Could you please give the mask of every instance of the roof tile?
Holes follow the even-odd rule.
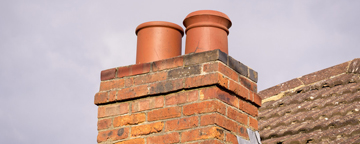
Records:
[[[349,73],[353,73],[360,74],[360,58],[356,58],[358,59],[354,59],[350,64],[348,70]]]
[[[284,91],[283,96],[276,100],[265,102],[259,110],[259,125],[260,135],[264,144],[269,143],[276,143],[280,142],[287,143],[355,143],[359,141],[360,137],[360,75],[355,69],[360,66],[360,59],[354,59],[353,61],[345,63],[301,77],[300,76],[299,81],[304,83],[303,87],[298,87],[294,82],[296,79],[284,83],[283,87],[278,85],[258,93],[265,99]]]

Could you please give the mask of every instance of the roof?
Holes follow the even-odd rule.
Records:
[[[261,139],[263,144],[270,143],[360,143],[360,57],[353,60],[319,71],[297,78],[291,80],[259,92],[259,96],[263,98],[262,106],[259,110],[259,128]]]

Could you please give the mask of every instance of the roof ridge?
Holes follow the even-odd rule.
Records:
[[[355,58],[355,59],[330,67],[296,78],[269,88],[261,91],[257,94],[263,99],[262,103],[269,102],[267,101],[277,100],[281,98],[286,95],[284,94],[287,92],[296,91],[296,90],[306,86],[312,85],[325,80],[332,79],[341,75],[349,73],[360,74],[360,58]]]
[[[298,100],[294,99],[296,100],[290,100],[279,103],[275,105],[273,104],[275,103],[271,103],[263,105],[264,106],[259,109],[261,111],[265,111],[271,109],[273,109],[279,107],[279,105],[288,105],[295,104],[303,102]],[[285,96],[290,96],[301,93],[303,94],[309,91],[315,90],[322,90],[328,87],[323,87],[326,85],[317,86],[322,88],[317,88],[314,86],[310,86],[299,89],[298,90],[293,92],[294,93],[287,93],[283,95]],[[345,89],[340,92],[342,93],[330,92],[324,94],[330,95],[330,98],[332,95],[336,96],[345,94],[350,93],[355,94],[353,93],[357,93],[360,89],[357,89],[356,87],[352,89]],[[316,93],[321,92],[319,91],[314,93],[312,96],[308,97],[303,97],[305,98],[300,100],[307,101],[314,101],[318,99],[327,98],[329,97],[323,94],[325,93],[317,94]],[[357,80],[359,82],[348,82],[346,81],[343,83],[352,84],[354,83],[355,86],[360,86],[360,74]],[[331,88],[337,86],[339,85],[335,85],[333,86],[327,86]],[[324,83],[326,84],[326,82]],[[313,88],[310,88],[311,87]],[[307,90],[304,90],[305,89]]]

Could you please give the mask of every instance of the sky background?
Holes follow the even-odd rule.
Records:
[[[60,144],[96,144],[97,128],[97,108],[93,103],[94,95],[99,89],[101,70],[134,64],[136,53],[136,40],[135,29],[139,24],[149,21],[167,21],[175,23],[183,27],[182,22],[186,15],[193,11],[205,9],[218,10],[228,15],[232,21],[229,37],[229,55],[255,70],[259,73],[258,89],[262,90],[291,79],[360,57],[360,1],[341,0],[275,1],[246,1],[224,0],[160,1],[138,0],[134,1],[112,0],[52,0],[0,0],[0,135],[0,143],[9,144],[43,144],[47,143]]]

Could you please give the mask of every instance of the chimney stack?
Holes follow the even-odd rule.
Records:
[[[97,143],[102,144],[150,144],[183,143],[202,144],[209,143],[214,144],[237,143],[239,139],[246,140],[251,139],[253,131],[258,129],[257,119],[258,109],[261,105],[261,99],[257,94],[257,72],[226,54],[220,50],[202,51],[193,51],[188,54],[159,60],[152,59],[141,60],[134,65],[119,67],[101,71],[101,79],[100,90],[95,96],[94,102],[98,107],[98,130]],[[206,27],[202,28],[191,27],[197,20],[193,20],[199,13],[194,12],[195,16],[189,15],[185,20],[188,36],[197,32],[216,31],[226,36],[228,32],[221,28]],[[215,44],[227,49],[227,41],[219,40],[212,36],[205,39],[198,35],[198,40],[212,40],[203,44],[203,48],[212,49],[211,44]],[[137,28],[138,39],[148,38],[153,33],[147,36],[141,35],[144,30],[152,28],[159,25],[144,23]],[[175,35],[173,39],[182,38],[181,29],[174,25],[168,26],[160,26],[168,29],[162,31],[171,31]],[[164,40],[164,34],[158,41],[154,39],[149,43],[170,42],[178,43],[171,40]],[[228,21],[227,28],[231,26],[231,22],[222,15],[216,22]],[[139,49],[146,49],[145,45]],[[210,18],[215,16],[210,14]],[[159,48],[154,45],[154,49]],[[150,55],[155,54],[150,51]],[[218,44],[221,41],[225,43]],[[191,36],[196,39],[195,35]]]

